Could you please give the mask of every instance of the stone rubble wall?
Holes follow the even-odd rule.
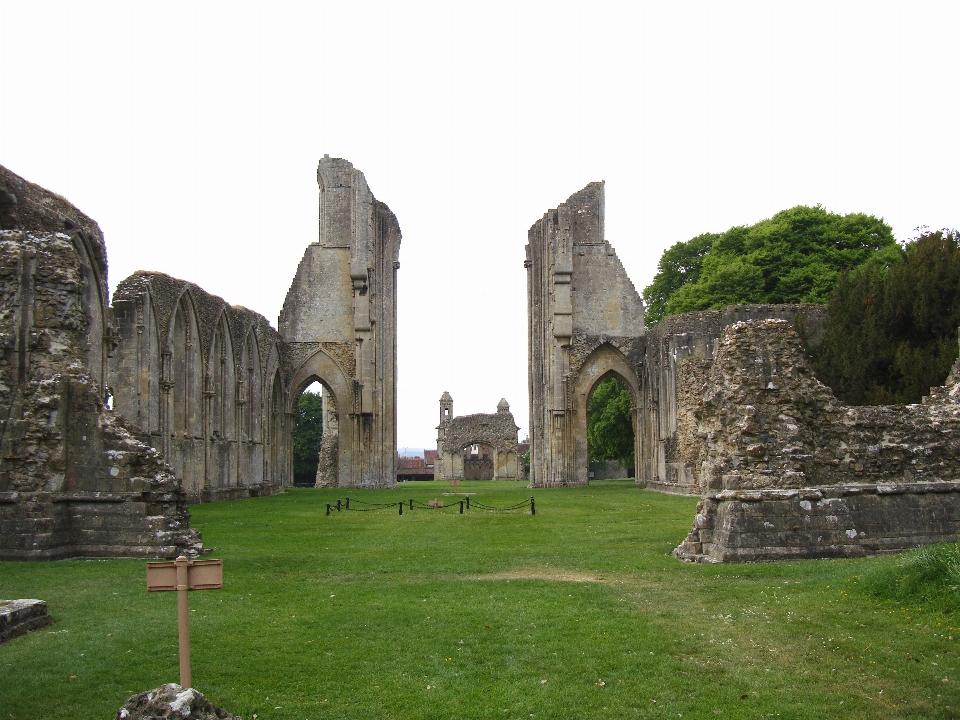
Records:
[[[811,372],[799,337],[789,322],[777,320],[734,323],[725,330],[696,408],[696,429],[688,428],[688,443],[700,445],[701,485],[705,490],[692,531],[674,554],[684,559],[710,562],[858,555],[899,550],[925,543],[955,540],[960,530],[960,391],[957,385],[936,389],[919,405],[852,407],[843,404]]]
[[[182,553],[195,556],[201,549],[199,533],[190,529],[182,486],[156,450],[138,441],[119,417],[104,407],[102,383],[88,373],[91,316],[101,310],[90,305],[91,283],[99,282],[90,269],[86,241],[77,235],[16,229],[0,232],[0,398],[0,559],[49,559],[67,557],[172,557]]]
[[[651,489],[682,494],[699,494],[707,489],[701,481],[701,455],[698,444],[690,441],[697,421],[695,415],[703,385],[725,329],[734,323],[780,319],[799,326],[810,341],[815,342],[821,335],[827,307],[819,305],[781,304],[777,305],[733,305],[720,310],[695,312],[664,318],[657,326],[647,332],[642,370],[646,392],[639,425],[642,435],[639,479]]]
[[[106,356],[115,340],[107,321],[106,252],[99,226],[65,200],[0,168],[0,452],[0,558],[32,559],[83,556],[174,556],[180,553],[195,555],[201,550],[199,534],[191,530],[180,484],[155,450],[137,441],[123,421],[104,407]]]
[[[491,459],[493,466],[493,479],[518,479],[522,473],[517,455],[519,429],[506,401],[502,399],[497,412],[492,414],[474,414],[452,417],[441,421],[438,439],[438,461],[434,466],[436,480],[465,479],[465,470],[462,450],[469,445],[487,445],[493,449],[494,455]]]

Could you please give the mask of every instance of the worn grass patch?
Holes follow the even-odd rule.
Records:
[[[193,522],[224,565],[225,589],[191,593],[194,685],[216,703],[248,720],[336,718],[625,718],[636,717],[953,718],[960,715],[959,622],[949,607],[916,596],[878,597],[865,577],[897,566],[898,557],[702,567],[678,562],[668,555],[689,530],[697,499],[648,493],[628,481],[600,481],[587,488],[530,491],[520,483],[465,483],[461,489],[482,504],[504,507],[536,495],[537,515],[446,509],[326,513],[326,504],[348,496],[369,503],[443,499],[447,486],[414,482],[392,491],[291,491],[287,495],[194,507]],[[143,561],[67,561],[52,563],[0,563],[0,597],[45,599],[55,625],[0,646],[0,720],[111,718],[129,695],[178,679],[175,595],[146,593]]]

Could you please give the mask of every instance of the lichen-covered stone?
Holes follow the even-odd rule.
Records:
[[[712,562],[813,557],[853,556],[900,550],[925,543],[955,540],[960,530],[960,395],[955,384],[934,390],[921,405],[852,407],[841,404],[810,370],[800,339],[790,323],[778,320],[733,323],[725,330],[695,409],[696,427],[686,427],[687,443],[699,446],[704,497],[690,534],[674,553],[683,559]]]
[[[243,720],[214,705],[201,693],[192,688],[185,689],[176,684],[166,684],[152,690],[132,696],[120,709],[116,716],[116,720]]]
[[[106,358],[113,345],[106,299],[106,257],[98,227],[62,199],[0,168],[0,184],[5,190],[4,230],[0,230],[0,559],[45,559],[76,556],[113,557],[160,557],[197,554],[201,548],[199,533],[190,529],[182,486],[157,451],[136,439],[125,422],[106,407]]]
[[[47,626],[52,623],[48,610],[46,602],[35,599],[21,599],[17,600],[0,600],[0,644],[32,630]]]

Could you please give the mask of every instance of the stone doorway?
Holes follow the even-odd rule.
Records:
[[[490,446],[481,444],[467,445],[463,450],[463,467],[465,480],[493,480],[494,476],[493,450]]]

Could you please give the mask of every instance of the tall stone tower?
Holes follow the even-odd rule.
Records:
[[[444,391],[439,401],[440,409],[440,419],[437,428],[438,433],[437,440],[437,457],[434,464],[434,479],[445,477],[443,465],[444,442],[446,439],[450,423],[453,418],[453,400],[448,391]]]
[[[396,484],[396,276],[401,235],[397,219],[387,206],[373,196],[362,173],[346,160],[325,156],[319,163],[317,175],[320,192],[319,241],[307,246],[279,317],[279,330],[286,344],[291,372],[288,413],[304,387],[319,380],[333,399],[339,429],[336,485],[343,487],[382,487]]]
[[[610,243],[604,239],[604,183],[594,181],[545,214],[529,229],[525,266],[528,271],[528,336],[531,461],[531,486],[540,487],[588,484],[587,418],[590,395],[598,382],[611,373],[621,378],[631,393],[635,416],[640,397],[639,380],[644,329],[644,310],[642,301]]]

